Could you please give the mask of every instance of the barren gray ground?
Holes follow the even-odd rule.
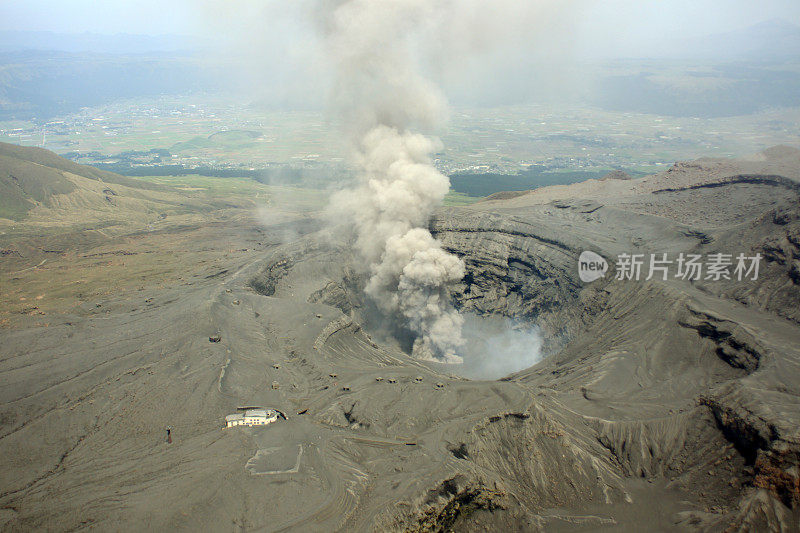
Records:
[[[200,274],[159,288],[108,296],[72,311],[50,315],[46,329],[34,315],[1,330],[0,528],[11,530],[143,530],[506,530],[588,531],[611,530],[796,530],[798,497],[800,337],[800,151],[780,147],[747,162],[700,160],[645,179],[595,181],[480,202],[471,207],[442,209],[430,225],[438,238],[467,263],[468,276],[452,290],[460,309],[480,314],[509,316],[541,326],[549,358],[497,382],[457,378],[448,367],[415,361],[396,343],[375,335],[349,247],[306,227],[292,243],[264,242],[220,258]],[[623,252],[762,253],[766,259],[758,282],[615,281],[612,275],[588,285],[577,280],[577,256],[588,248],[610,259]],[[289,418],[261,429],[222,429],[224,417],[243,404],[281,409]],[[257,239],[245,226],[230,241]],[[164,440],[167,425],[172,426],[172,445]]]

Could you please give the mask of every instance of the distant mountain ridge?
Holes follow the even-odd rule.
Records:
[[[0,120],[15,119],[41,119],[74,112],[81,108],[100,105],[122,98],[150,97],[165,94],[186,94],[196,91],[213,90],[220,85],[217,69],[203,67],[198,52],[166,52],[115,54],[106,49],[90,52],[76,52],[37,50],[4,51],[0,48]]]
[[[758,23],[742,29],[716,34],[688,42],[684,52],[688,57],[736,60],[800,60],[800,27],[779,18]]]

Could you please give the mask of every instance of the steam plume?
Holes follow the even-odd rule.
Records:
[[[406,327],[417,336],[412,353],[419,358],[458,362],[456,350],[463,343],[461,333],[463,319],[452,306],[447,289],[448,284],[464,277],[464,265],[460,259],[446,252],[425,227],[448,191],[449,180],[432,166],[431,154],[441,148],[438,141],[415,132],[433,127],[443,117],[445,105],[439,90],[420,75],[413,53],[412,36],[436,17],[436,11],[442,3],[435,0],[323,0],[320,5],[327,50],[334,68],[334,99],[353,136],[354,160],[359,176],[359,186],[334,196],[332,206],[351,221],[355,230],[356,246],[369,270],[366,292],[383,312],[401,319]]]

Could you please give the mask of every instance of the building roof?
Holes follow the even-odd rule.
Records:
[[[251,408],[243,411],[243,412],[227,415],[225,418],[226,422],[241,421],[256,419],[264,419],[277,418],[279,412],[273,409],[257,408]]]
[[[244,412],[244,417],[248,418],[255,417],[270,417],[275,415],[275,411],[271,409],[249,409]]]

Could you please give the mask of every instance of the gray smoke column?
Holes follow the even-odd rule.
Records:
[[[333,99],[347,126],[353,142],[353,161],[359,176],[359,186],[335,195],[331,204],[337,216],[346,218],[354,227],[356,247],[370,276],[365,291],[385,314],[396,317],[416,336],[412,351],[415,357],[459,363],[456,351],[463,343],[461,332],[463,319],[453,307],[447,289],[448,284],[461,279],[465,273],[462,261],[444,250],[426,228],[433,213],[449,190],[449,180],[432,166],[431,155],[442,147],[438,140],[418,133],[433,127],[443,119],[445,104],[440,91],[420,74],[414,52],[414,36],[431,21],[440,18],[442,3],[434,0],[342,0],[321,2],[317,11],[325,38],[326,54],[334,74]]]

